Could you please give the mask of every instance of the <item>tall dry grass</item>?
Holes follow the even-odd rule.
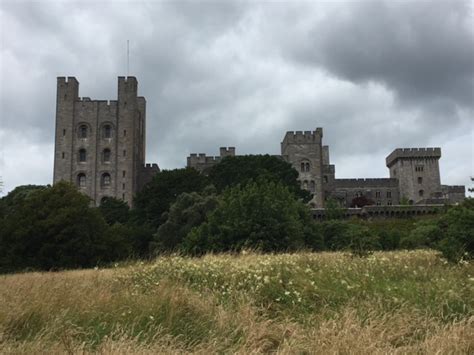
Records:
[[[144,354],[193,352],[206,354],[215,352],[248,353],[386,353],[466,354],[474,352],[474,319],[473,315],[474,269],[470,264],[454,266],[445,263],[433,252],[412,252],[378,253],[368,259],[358,259],[338,253],[313,254],[309,253],[274,255],[207,256],[200,259],[167,256],[150,263],[100,270],[87,270],[50,273],[34,273],[0,276],[0,350],[1,354],[63,353]]]

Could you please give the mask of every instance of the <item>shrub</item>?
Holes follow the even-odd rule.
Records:
[[[219,198],[216,210],[210,214],[208,220],[199,227],[192,229],[184,241],[183,246],[185,251],[194,254],[200,254],[208,251],[217,252],[233,250],[238,251],[244,249],[257,249],[265,252],[294,250],[304,246],[306,229],[305,224],[312,223],[307,206],[296,200],[295,196],[283,184],[262,180],[258,182],[251,182],[244,186],[237,186],[226,190]]]

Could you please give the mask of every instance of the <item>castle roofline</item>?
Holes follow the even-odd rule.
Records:
[[[394,164],[395,164],[397,160],[402,159],[428,158],[432,158],[439,159],[441,156],[441,148],[436,147],[434,148],[399,148],[395,149],[392,153],[387,156],[386,161],[386,166],[390,168]]]

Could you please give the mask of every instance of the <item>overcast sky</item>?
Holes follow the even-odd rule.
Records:
[[[385,158],[394,148],[440,146],[443,154],[440,163],[442,184],[470,184],[468,177],[474,175],[474,2],[462,1],[239,2],[197,1],[162,2],[84,1],[2,1],[0,5],[1,46],[0,63],[0,173],[4,182],[3,194],[22,184],[47,184],[52,182],[53,164],[56,85],[56,76],[75,76],[80,83],[80,95],[97,99],[117,99],[117,76],[127,75],[126,41],[130,40],[130,74],[138,78],[140,95],[147,98],[147,162],[157,162],[162,169],[185,167],[187,154],[193,152],[217,155],[219,146],[236,146],[238,154],[280,153],[280,143],[286,131],[324,129],[324,143],[329,144],[332,163],[336,164],[336,177],[388,177]]]

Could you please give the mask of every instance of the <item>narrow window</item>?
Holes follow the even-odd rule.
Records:
[[[301,166],[301,170],[300,168],[301,172],[303,172],[305,171],[305,165],[302,161]]]
[[[122,196],[122,200],[125,200],[125,194],[123,192]]]
[[[86,185],[86,175],[83,173],[79,173],[77,177],[77,186],[81,188],[85,187]]]
[[[104,148],[103,155],[103,161],[106,162],[110,162],[111,154],[111,153],[110,149],[106,148],[105,150]]]
[[[88,134],[87,130],[87,126],[85,125],[81,125],[79,128],[79,138],[87,138],[87,134]]]
[[[418,184],[422,184],[423,180],[423,178],[422,177],[418,177]]]
[[[376,198],[380,198],[381,194],[380,191],[376,191],[375,196]]]
[[[126,171],[124,170],[122,174],[123,177],[127,176],[126,175]]]
[[[103,137],[106,138],[111,138],[112,136],[112,129],[111,125],[108,125],[108,124],[103,127]]]
[[[79,162],[86,162],[86,156],[87,158],[86,150],[84,149],[80,149],[79,152]]]
[[[387,201],[387,205],[391,206],[392,205],[392,201],[388,200],[390,201]]]
[[[64,95],[64,100],[68,99],[67,98],[67,94]]]
[[[125,190],[125,183],[123,183],[122,186],[123,190]]]
[[[424,193],[424,190],[419,190],[419,196],[422,197],[423,197]]]
[[[66,158],[65,157],[65,153],[63,151],[62,153],[62,159]]]
[[[127,131],[125,129],[123,132],[123,136],[126,136]]]
[[[311,181],[310,184],[310,191],[313,192],[315,191],[315,181]]]
[[[125,158],[126,154],[126,150],[123,150],[123,155]]]
[[[328,183],[328,176],[324,176],[324,183]]]
[[[309,163],[305,163],[305,171],[308,172],[310,171],[310,164]]]
[[[63,129],[63,136],[67,135],[66,134],[66,129]]]
[[[109,173],[103,173],[101,179],[101,183],[102,187],[109,187],[111,183],[111,177]]]
[[[391,192],[392,191],[387,191],[386,197],[389,198],[391,198],[392,197]]]

